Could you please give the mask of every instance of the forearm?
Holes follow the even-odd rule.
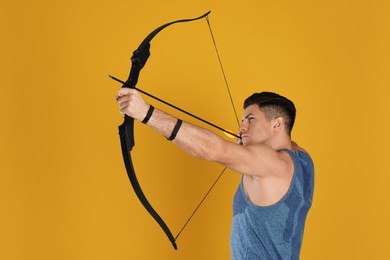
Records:
[[[183,122],[176,135],[173,141],[176,144],[189,154],[199,158],[218,162],[222,163],[221,158],[226,151],[225,146],[230,143],[224,140],[217,135],[207,129],[201,128],[189,123]],[[118,95],[116,98],[120,105],[120,112],[129,116],[135,119],[146,123],[167,138],[170,137],[178,121],[178,119],[160,110],[155,109],[145,102],[136,90],[127,88],[122,88],[118,91]]]
[[[186,122],[183,122],[173,142],[185,151],[191,155],[202,159],[216,161],[218,152],[222,147],[224,140],[214,133],[208,130]],[[160,110],[155,109],[147,124],[154,129],[167,138],[170,137],[178,119]]]

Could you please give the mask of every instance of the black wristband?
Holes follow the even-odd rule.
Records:
[[[145,117],[142,121],[143,124],[146,124],[148,122],[152,115],[154,111],[154,108],[151,104],[150,106],[147,113]]]
[[[170,137],[166,139],[170,140],[168,141],[173,141],[175,138],[182,124],[182,120],[178,119],[176,124],[172,132]]]

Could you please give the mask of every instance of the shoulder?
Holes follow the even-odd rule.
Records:
[[[277,176],[284,175],[288,172],[292,172],[293,166],[293,162],[288,153],[275,150],[269,146],[263,144],[243,145],[230,143],[229,146],[224,146],[215,158],[215,161],[224,165],[232,170],[242,174],[256,177]]]
[[[252,164],[253,167],[248,175],[259,177],[273,177],[289,178],[293,174],[294,168],[294,162],[292,156],[285,150],[274,150],[269,147],[259,146],[252,147],[254,156],[252,160],[256,162]]]

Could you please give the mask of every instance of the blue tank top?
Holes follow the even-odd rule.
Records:
[[[289,153],[294,163],[294,174],[289,189],[280,201],[270,206],[258,206],[252,203],[247,197],[244,190],[242,180],[235,195],[233,205],[233,221],[231,235],[231,258],[235,260],[276,259],[299,259],[303,236],[306,217],[311,206],[314,187],[314,168],[313,163],[309,155],[302,151],[293,152],[289,150],[281,150]]]

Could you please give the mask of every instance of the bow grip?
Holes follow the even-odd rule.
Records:
[[[124,144],[126,148],[129,153],[135,145],[134,136],[134,119],[126,115],[125,114],[124,121],[118,128],[121,142],[122,147]]]

